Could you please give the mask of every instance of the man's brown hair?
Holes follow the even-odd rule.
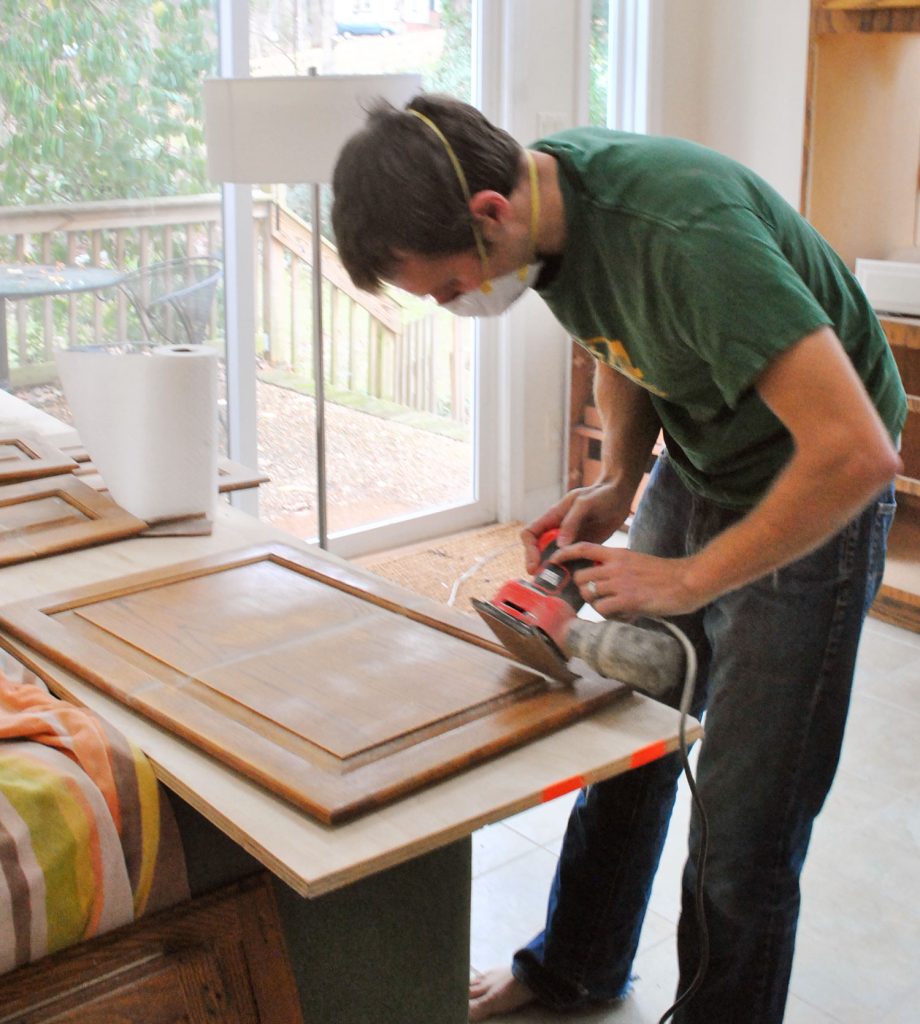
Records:
[[[398,266],[397,251],[425,256],[447,256],[473,247],[472,218],[460,181],[444,143],[426,122],[408,111],[416,110],[432,121],[448,141],[462,167],[470,194],[489,189],[509,196],[517,179],[522,148],[508,133],[492,125],[476,108],[446,96],[418,95],[401,111],[382,101],[369,111],[366,126],[346,143],[338,159],[333,178],[334,199],[332,221],[341,260],[356,286],[375,293]]]

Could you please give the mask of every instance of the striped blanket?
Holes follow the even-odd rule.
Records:
[[[184,858],[169,803],[143,753],[95,715],[50,695],[40,679],[0,651],[0,973],[189,897]]]

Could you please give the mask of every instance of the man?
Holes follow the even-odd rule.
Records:
[[[783,1018],[799,904],[798,880],[813,824],[836,770],[861,626],[881,577],[906,400],[881,328],[852,276],[826,243],[763,181],[731,160],[690,143],[590,129],[559,133],[524,150],[472,108],[445,98],[419,96],[403,112],[381,107],[343,150],[335,173],[333,220],[341,256],[356,285],[375,290],[385,281],[463,312],[498,312],[531,284],[568,331],[597,358],[595,394],[604,429],[603,474],[597,484],[567,494],[523,532],[530,571],[537,567],[536,537],[558,525],[559,559],[588,558],[599,564],[575,575],[583,596],[604,616],[666,615],[692,639],[700,662],[695,714],[707,708],[697,781],[709,822],[710,848],[704,892],[711,961],[701,988],[673,1017],[684,1024],[778,1024]],[[494,971],[471,985],[470,1020],[482,1020],[534,1000],[562,1011],[617,999],[628,992],[633,958],[674,798],[680,763],[669,757],[581,792],[571,815],[549,901],[545,930],[515,955],[511,970]],[[694,903],[701,823],[693,812],[678,937],[682,989],[698,967],[701,930]],[[660,430],[666,442],[629,533],[629,550],[600,546],[623,522]]]

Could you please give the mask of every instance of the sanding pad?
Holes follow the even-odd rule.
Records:
[[[556,645],[539,629],[522,622],[489,602],[473,599],[471,603],[505,648],[531,668],[563,683],[571,684],[579,677],[569,669],[566,661]]]

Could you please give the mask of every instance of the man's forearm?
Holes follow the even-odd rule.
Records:
[[[893,464],[881,459],[872,467],[860,467],[858,455],[852,462],[832,467],[814,468],[806,457],[794,458],[759,505],[734,526],[726,530],[697,555],[687,560],[687,581],[690,590],[710,597],[739,587],[808,554],[845,525],[885,486],[893,473]]]
[[[633,494],[646,469],[652,449],[660,431],[660,422],[647,392],[628,378],[602,363],[596,363],[594,386],[595,403],[601,420],[604,435],[602,446],[602,480],[622,485]]]
[[[688,566],[687,582],[691,590],[707,596],[735,588],[809,553],[853,518],[891,479],[901,465],[894,446],[833,332],[822,328],[779,357],[760,378],[757,386],[762,398],[789,429],[795,444],[795,454],[765,496],[745,518],[711,542]]]
[[[748,514],[694,555],[680,558],[658,557],[630,550],[607,548],[595,543],[573,542],[564,553],[565,560],[587,559],[596,565],[576,571],[575,578],[584,595],[601,615],[670,615],[687,613],[812,551],[858,513],[890,480],[901,464],[887,431],[834,332],[823,327],[791,347],[771,363],[755,382],[759,395],[793,437],[794,455],[768,492]]]

